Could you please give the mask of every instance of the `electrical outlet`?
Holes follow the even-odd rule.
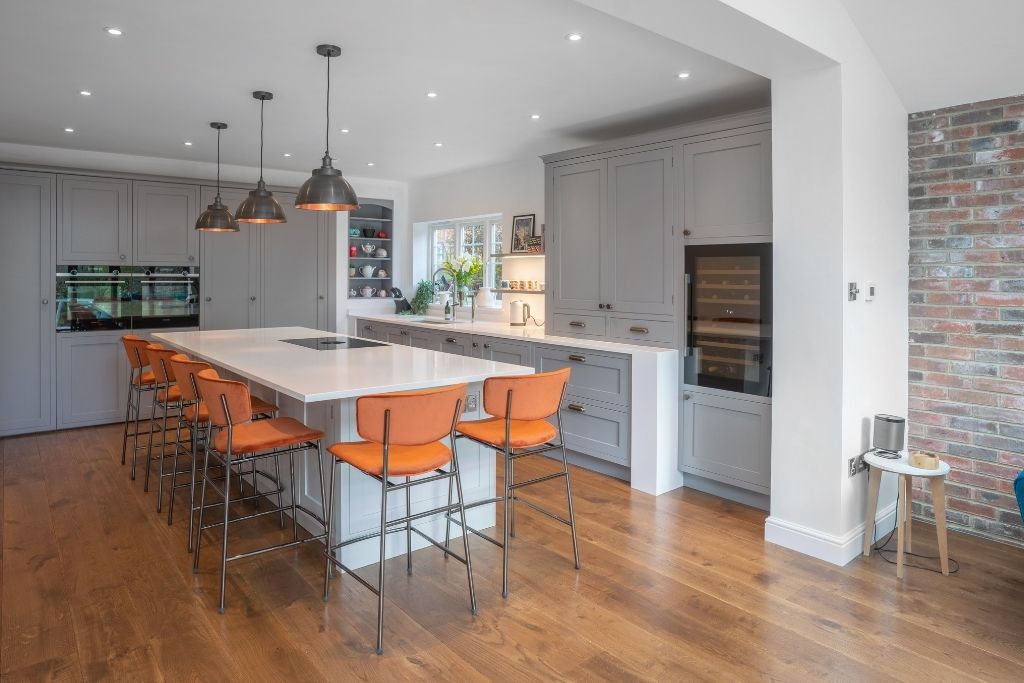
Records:
[[[860,472],[867,470],[867,465],[862,454],[857,456],[849,459],[848,466],[848,477],[854,477]]]

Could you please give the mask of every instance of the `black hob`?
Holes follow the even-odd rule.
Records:
[[[385,346],[387,344],[355,338],[339,336],[340,337],[324,337],[293,339],[285,339],[280,341],[319,351],[328,351]]]

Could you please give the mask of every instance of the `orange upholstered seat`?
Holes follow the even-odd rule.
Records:
[[[254,421],[233,425],[232,452],[239,455],[299,444],[306,442],[321,440],[324,436],[324,432],[308,427],[294,418],[283,417]],[[227,451],[227,431],[223,430],[214,437],[213,446],[217,451],[223,453]]]
[[[412,476],[425,473],[447,464],[452,460],[451,450],[441,442],[437,441],[428,444],[415,446],[390,446],[389,451],[388,472],[389,476]],[[383,472],[383,445],[372,442],[354,442],[333,444],[328,449],[338,460],[349,464],[365,473],[380,476]]]
[[[156,378],[153,372],[148,370],[143,372],[132,380],[136,385],[150,385],[156,383]]]
[[[557,434],[557,429],[551,424],[545,420],[511,420],[509,446],[513,448],[525,448],[540,445],[552,440]],[[460,422],[457,426],[458,432],[473,439],[501,448],[505,448],[505,417],[493,417],[477,421]]]
[[[267,415],[275,413],[279,410],[278,406],[255,396],[250,397],[251,412],[255,415]],[[209,421],[209,411],[204,402],[200,401],[198,404],[198,423],[204,423]],[[191,422],[196,422],[196,406],[192,405],[185,409],[185,417]]]
[[[161,389],[157,392],[157,400],[162,402],[164,401],[177,402],[182,400],[182,392],[180,386],[175,384],[170,386],[167,390]]]

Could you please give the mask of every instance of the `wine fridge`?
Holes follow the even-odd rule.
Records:
[[[686,311],[684,379],[685,384],[763,396],[771,396],[772,339],[771,252],[771,243],[746,244],[687,245],[685,259]]]

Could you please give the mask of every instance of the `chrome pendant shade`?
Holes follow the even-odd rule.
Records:
[[[283,208],[266,186],[263,176],[263,115],[264,103],[273,98],[273,94],[265,91],[256,91],[251,95],[260,102],[260,176],[256,189],[249,192],[247,197],[241,203],[236,211],[235,218],[238,222],[253,223],[287,223]]]
[[[212,204],[208,205],[207,209],[200,215],[195,225],[196,230],[212,232],[238,232],[240,229],[235,219],[228,208],[223,203],[220,194],[220,132],[228,127],[226,123],[212,121],[209,125],[217,131],[217,193]]]
[[[317,46],[316,52],[327,59],[327,99],[326,146],[321,167],[312,171],[312,175],[301,187],[296,197],[295,206],[301,209],[327,211],[347,211],[359,209],[358,198],[353,188],[344,178],[341,171],[333,167],[332,158],[329,153],[329,135],[330,125],[329,118],[330,96],[330,60],[341,54],[341,48],[334,45],[322,44]]]

